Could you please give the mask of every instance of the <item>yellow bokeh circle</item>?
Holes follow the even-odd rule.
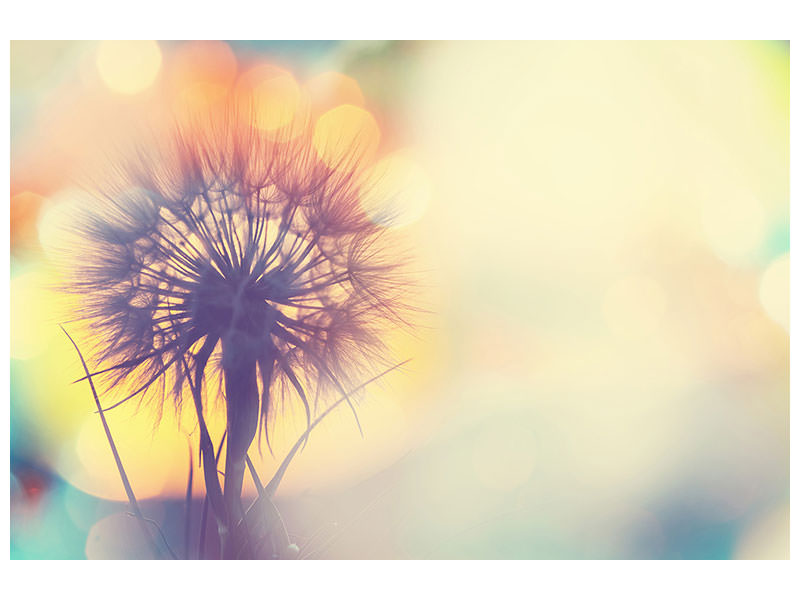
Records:
[[[370,161],[374,156],[380,140],[380,129],[374,117],[365,109],[352,105],[344,104],[326,112],[318,119],[313,132],[313,145],[320,158],[328,167],[336,169],[350,169],[354,165]]]
[[[281,131],[292,126],[302,116],[303,96],[300,87],[292,75],[288,71],[272,65],[260,65],[249,70],[241,78],[238,85],[240,91],[251,105],[245,108],[253,111],[253,116],[256,127],[266,133]]]

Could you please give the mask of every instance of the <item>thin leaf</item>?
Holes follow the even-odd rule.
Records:
[[[80,360],[97,407],[97,412],[100,416],[104,430],[127,496],[133,513],[141,527],[146,539],[155,551],[157,558],[162,556],[161,550],[153,538],[145,519],[140,509],[131,485],[126,473],[106,419],[88,367],[78,346],[74,340],[62,325],[60,325],[62,330],[75,348]]]

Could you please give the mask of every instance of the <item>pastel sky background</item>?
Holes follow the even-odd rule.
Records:
[[[780,42],[13,42],[11,51],[11,555],[20,558],[133,557],[146,550],[118,542],[131,525],[124,513],[124,494],[87,387],[70,383],[81,375],[79,363],[58,327],[63,300],[50,286],[58,277],[49,251],[63,206],[81,199],[80,179],[137,135],[138,124],[214,97],[218,90],[248,73],[263,78],[264,120],[308,98],[318,124],[339,107],[350,106],[341,127],[355,127],[375,145],[375,163],[387,172],[384,207],[399,213],[398,230],[415,250],[421,292],[418,301],[430,312],[417,332],[390,340],[398,359],[412,358],[407,367],[368,389],[359,409],[366,436],[361,438],[346,411],[328,418],[288,473],[277,500],[298,543],[313,558],[788,558],[789,480],[789,43]],[[108,416],[137,495],[168,536],[180,539],[191,425],[168,416],[155,431],[147,412],[123,408]],[[295,440],[300,424],[290,416],[278,433],[276,456]],[[267,454],[258,464],[265,477],[280,462]]]

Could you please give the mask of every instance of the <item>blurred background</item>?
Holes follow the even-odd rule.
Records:
[[[776,42],[239,42],[11,42],[11,558],[149,558],[127,511],[124,493],[88,388],[73,350],[57,326],[64,316],[50,249],[63,207],[82,200],[81,181],[137,136],[143,124],[212,101],[238,77],[259,77],[266,115],[289,110],[307,100],[314,118],[344,114],[377,149],[373,161],[386,174],[384,199],[365,201],[365,210],[389,209],[401,216],[395,226],[415,250],[425,317],[417,331],[389,340],[398,360],[413,360],[368,390],[359,408],[363,439],[345,410],[326,419],[289,471],[276,499],[291,536],[308,558],[789,558],[789,43]],[[172,546],[181,554],[188,469],[197,435],[190,423],[167,412],[157,428],[148,410],[125,405],[108,413],[109,424],[146,517],[157,520]],[[290,416],[257,466],[267,480],[300,429]],[[194,477],[194,497],[202,496],[202,477]]]

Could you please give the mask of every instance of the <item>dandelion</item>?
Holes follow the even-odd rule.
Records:
[[[356,414],[348,392],[388,359],[383,339],[388,329],[405,322],[407,288],[402,265],[385,229],[368,220],[359,199],[372,185],[357,140],[333,161],[321,155],[309,124],[293,122],[278,132],[260,130],[248,104],[237,97],[222,110],[174,126],[168,138],[122,158],[95,189],[95,202],[80,208],[70,222],[68,290],[78,299],[77,315],[89,324],[93,339],[94,373],[108,388],[125,387],[125,402],[136,398],[161,410],[171,404],[177,411],[188,397],[197,412],[206,486],[223,537],[244,517],[240,498],[248,451],[260,429],[269,445],[269,434],[286,402],[301,405],[309,424],[332,393],[345,396]],[[226,418],[226,451],[223,492],[216,474],[213,448],[204,420],[217,397],[223,400]]]

